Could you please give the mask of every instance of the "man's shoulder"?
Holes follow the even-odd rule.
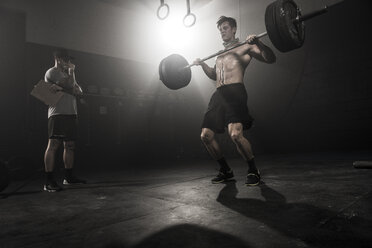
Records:
[[[56,67],[53,67],[49,68],[46,72],[46,74],[54,74],[59,72],[59,71]]]
[[[51,67],[53,68],[50,68],[46,71],[45,76],[45,81],[49,81],[54,82],[58,81],[62,78],[64,78],[64,76],[62,72],[58,69],[55,67]]]

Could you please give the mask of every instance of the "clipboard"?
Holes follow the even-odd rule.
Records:
[[[44,80],[40,80],[34,87],[30,93],[33,96],[44,103],[45,104],[49,106],[55,106],[64,94],[62,91],[58,91],[54,94],[50,89],[52,85],[52,83],[46,82]]]

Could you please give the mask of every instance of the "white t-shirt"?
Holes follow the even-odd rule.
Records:
[[[55,106],[49,106],[48,113],[48,118],[49,118],[54,115],[77,115],[77,106],[76,97],[70,94],[66,93],[64,93],[60,100],[58,102]],[[63,79],[68,77],[67,73],[65,73],[58,69],[54,67],[51,68],[46,71],[44,81],[56,84]]]

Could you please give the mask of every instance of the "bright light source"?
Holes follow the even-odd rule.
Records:
[[[192,41],[193,35],[189,29],[185,28],[182,24],[182,19],[171,17],[166,20],[158,23],[156,31],[156,36],[159,40],[163,47],[169,50],[184,50]]]
[[[133,20],[132,25],[134,35],[128,37],[132,43],[134,49],[130,50],[123,48],[124,52],[134,54],[135,60],[144,61],[148,63],[154,64],[156,69],[162,59],[174,53],[182,55],[191,64],[197,58],[202,58],[217,51],[222,48],[220,42],[215,42],[220,40],[219,34],[215,24],[215,19],[205,18],[199,19],[199,16],[206,15],[216,15],[210,13],[211,8],[205,8],[203,13],[200,8],[195,14],[198,18],[198,23],[190,28],[185,27],[182,20],[185,16],[185,8],[183,0],[177,2],[172,2],[170,15],[164,20],[160,20],[156,15],[153,8],[145,9],[145,11],[139,12],[137,17]],[[188,25],[193,21],[192,17],[185,20]]]

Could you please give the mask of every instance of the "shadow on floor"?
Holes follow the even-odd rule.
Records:
[[[336,212],[302,203],[287,203],[285,197],[281,194],[263,183],[259,186],[261,190],[261,194],[266,200],[252,199],[241,199],[237,198],[238,191],[235,182],[228,182],[220,192],[217,198],[218,202],[227,207],[243,215],[261,222],[285,235],[302,241],[310,245],[316,245],[322,247],[369,247],[372,242],[372,237],[370,236],[371,226],[371,221],[355,216],[349,219],[341,216]],[[330,219],[325,224],[321,224],[325,219]]]
[[[143,240],[139,243],[133,246],[126,246],[119,242],[116,244],[112,242],[103,246],[106,248],[125,248],[129,247],[134,248],[147,248],[151,247],[172,248],[243,248],[249,248],[250,246],[240,239],[229,234],[210,229],[196,225],[190,224],[182,224],[169,227],[151,235]]]

